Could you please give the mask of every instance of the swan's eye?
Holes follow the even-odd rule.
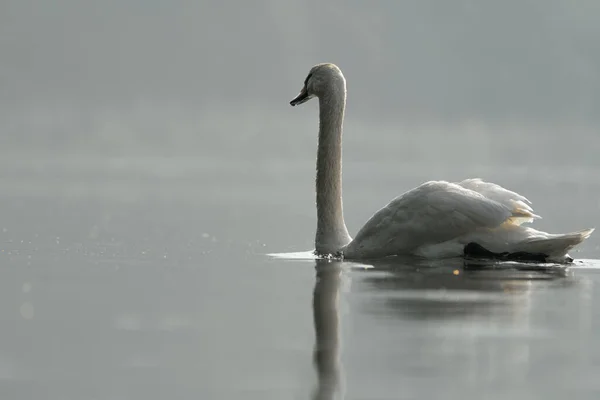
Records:
[[[306,78],[304,82],[304,86],[306,87],[309,79],[312,77],[312,73],[310,73]]]

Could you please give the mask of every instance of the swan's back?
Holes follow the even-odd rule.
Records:
[[[497,202],[488,199],[479,193],[466,189],[459,185],[443,181],[429,181],[395,198],[384,207],[375,213],[359,231],[354,239],[347,247],[345,254],[360,253],[368,257],[379,257],[392,254],[409,252],[424,244],[442,242],[480,227],[494,227],[499,225],[512,215],[509,208]]]
[[[525,252],[535,247],[536,251],[542,247],[548,257],[564,257],[569,249],[587,238],[593,230],[589,230],[563,235],[552,235],[519,225],[537,218],[525,197],[494,184],[475,179],[471,179],[457,183],[438,181],[427,182],[399,196],[375,213],[358,233],[353,241],[343,250],[343,254],[349,258],[378,258],[400,254],[410,254],[428,257],[448,257],[464,255],[466,246],[470,243],[475,243],[492,252],[504,253],[514,251]],[[546,243],[538,242],[546,239]],[[537,240],[537,245],[532,244]]]

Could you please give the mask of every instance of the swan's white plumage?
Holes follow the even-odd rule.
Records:
[[[333,253],[340,250],[345,258],[355,259],[378,258],[396,255],[413,255],[431,258],[455,257],[464,255],[466,244],[474,243],[493,253],[512,253],[543,254],[547,260],[561,262],[569,259],[567,252],[590,236],[593,229],[564,234],[551,234],[521,225],[540,217],[534,213],[529,200],[523,196],[493,183],[486,182],[480,179],[469,179],[456,183],[441,181],[427,182],[399,196],[375,213],[359,231],[354,239],[350,238],[344,222],[341,198],[341,138],[346,96],[345,78],[337,66],[326,63],[314,66],[306,78],[304,86],[298,96],[290,102],[292,106],[301,104],[313,97],[319,97],[319,149],[317,159],[317,208],[318,220],[315,247],[317,253]]]
[[[459,184],[442,181],[429,181],[397,197],[373,215],[360,230],[354,239],[344,250],[345,255],[352,258],[357,256],[371,258],[375,258],[402,253],[414,253],[420,246],[442,243],[482,228],[495,228],[514,215],[510,207],[488,198],[477,192],[465,188]]]
[[[531,222],[535,219],[542,218],[538,215],[534,214],[531,206],[531,202],[525,197],[519,194],[504,188],[496,184],[484,181],[478,178],[466,179],[457,184],[463,187],[475,191],[490,199],[500,203],[514,210],[511,222],[518,224],[526,222]]]
[[[563,261],[568,250],[588,237],[594,230],[588,230],[567,234],[550,234],[521,226],[524,221],[539,217],[533,211],[526,198],[495,184],[476,179],[471,179],[456,183],[437,181],[427,182],[397,197],[373,215],[347,246],[342,251],[347,258],[378,258],[401,254],[409,254],[430,258],[454,257],[463,255],[465,244],[476,243],[495,253],[512,252],[544,253],[556,261]]]

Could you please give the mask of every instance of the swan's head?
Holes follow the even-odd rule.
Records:
[[[345,79],[341,71],[336,65],[329,63],[322,63],[312,67],[305,80],[304,85],[300,92],[290,103],[293,106],[302,104],[314,97],[322,98],[323,96],[332,92],[341,91],[345,93]]]

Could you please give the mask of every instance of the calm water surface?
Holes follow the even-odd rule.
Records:
[[[366,265],[302,259],[276,259],[266,254],[310,250],[314,226],[312,160],[284,161],[274,157],[252,164],[200,159],[126,158],[41,158],[33,160],[16,157],[2,159],[0,207],[0,315],[3,331],[0,347],[0,397],[8,399],[328,399],[338,395],[348,399],[596,399],[600,397],[600,267],[597,233],[573,255],[579,260],[571,269],[522,270],[518,268],[480,267],[455,261],[423,265],[402,261]],[[352,159],[345,166],[345,212],[350,231],[356,232],[362,222],[394,196],[430,178],[458,179],[479,175],[528,195],[543,218],[536,226],[557,232],[596,226],[600,218],[600,185],[591,166],[543,167],[536,173],[515,167],[475,164],[448,169],[447,165],[396,165],[392,159],[368,166]]]

